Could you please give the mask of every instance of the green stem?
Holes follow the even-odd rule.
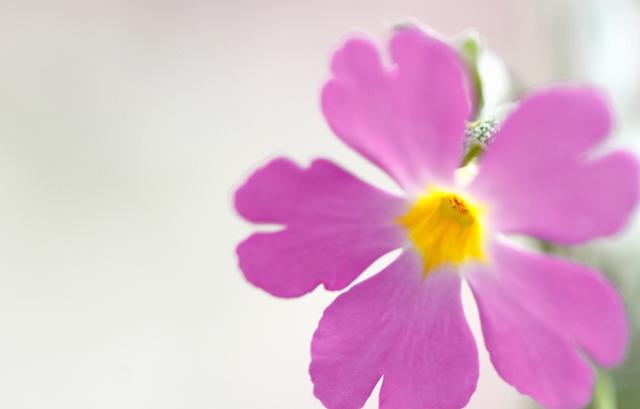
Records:
[[[479,71],[478,65],[480,50],[480,45],[477,37],[469,36],[471,37],[466,38],[462,44],[461,53],[468,66],[475,90],[476,104],[476,118],[478,118],[484,106],[484,99],[482,81]]]
[[[599,370],[596,385],[593,400],[591,406],[592,409],[617,409],[616,390],[614,382],[612,378],[608,373]]]

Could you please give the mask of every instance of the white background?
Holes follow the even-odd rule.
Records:
[[[470,26],[480,30],[495,53],[502,57],[525,86],[547,83],[563,76],[554,45],[558,34],[557,1],[472,0],[330,1],[90,1],[4,1],[0,5],[0,408],[263,409],[320,409],[307,374],[310,338],[324,307],[336,296],[319,290],[298,300],[277,300],[245,283],[236,265],[234,245],[252,230],[233,213],[230,195],[251,169],[282,153],[303,163],[316,156],[330,157],[368,180],[386,187],[391,185],[383,175],[336,140],[325,124],[318,107],[318,94],[332,49],[353,29],[368,33],[383,44],[390,25],[410,15],[450,36]],[[529,402],[497,378],[481,346],[482,376],[470,408],[514,409]],[[465,293],[471,320],[477,332],[475,309]],[[367,408],[377,408],[375,394]]]

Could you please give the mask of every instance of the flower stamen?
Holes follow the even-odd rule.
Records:
[[[474,204],[456,193],[438,190],[430,189],[427,194],[419,198],[407,213],[398,220],[407,230],[412,243],[422,256],[424,261],[423,277],[426,277],[433,269],[446,264],[457,266],[466,261],[476,260],[481,262],[485,258],[482,246],[483,240],[483,229],[480,221],[483,213],[481,207]]]

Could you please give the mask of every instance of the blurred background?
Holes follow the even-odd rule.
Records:
[[[487,45],[508,67],[517,91],[566,79],[593,82],[609,92],[618,115],[614,144],[640,150],[640,0],[446,0],[347,1],[239,0],[232,2],[194,0],[34,1],[3,0],[0,4],[0,408],[130,409],[209,408],[248,409],[320,409],[307,374],[310,338],[320,316],[335,295],[319,290],[298,300],[277,300],[247,284],[236,266],[234,245],[252,230],[233,213],[230,196],[249,171],[275,155],[284,154],[303,163],[318,155],[335,159],[366,180],[389,188],[387,177],[333,138],[318,108],[319,89],[328,72],[327,63],[332,50],[349,32],[364,32],[383,43],[393,25],[411,16],[451,37],[468,28],[478,29]],[[562,252],[605,269],[624,292],[634,323],[638,314],[640,223],[637,216],[633,226],[619,237]],[[640,342],[633,342],[628,364],[603,379],[600,408],[638,408]],[[469,408],[513,409],[536,407],[497,377],[481,345],[481,379]],[[474,331],[479,334],[474,304],[466,291],[465,302]],[[377,408],[376,393],[366,407]]]

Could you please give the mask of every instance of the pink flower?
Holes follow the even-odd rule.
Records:
[[[580,408],[589,402],[595,377],[588,359],[607,368],[622,361],[628,337],[624,307],[616,291],[600,274],[587,267],[516,247],[504,235],[524,234],[561,244],[576,244],[615,233],[625,224],[638,200],[639,166],[633,156],[622,151],[601,156],[592,152],[610,132],[610,113],[600,93],[586,87],[557,87],[535,92],[525,97],[503,123],[482,158],[477,175],[469,185],[457,184],[454,174],[459,165],[466,123],[472,110],[464,68],[454,49],[415,28],[401,29],[390,42],[392,64],[386,68],[372,42],[353,38],[334,54],[331,77],[322,91],[322,110],[332,129],[343,141],[388,173],[406,192],[401,198],[370,186],[328,160],[318,159],[305,169],[286,159],[276,159],[254,173],[235,194],[237,212],[251,222],[284,225],[280,231],[254,234],[237,247],[240,267],[250,282],[278,297],[298,297],[322,284],[329,290],[343,289],[374,261],[394,249],[403,249],[397,259],[379,273],[344,292],[327,308],[313,337],[310,371],[315,394],[328,409],[360,409],[381,377],[380,407],[384,409],[449,409],[465,407],[476,387],[478,375],[477,348],[463,313],[460,295],[461,278],[468,281],[478,305],[484,338],[494,366],[503,379],[548,408]]]

